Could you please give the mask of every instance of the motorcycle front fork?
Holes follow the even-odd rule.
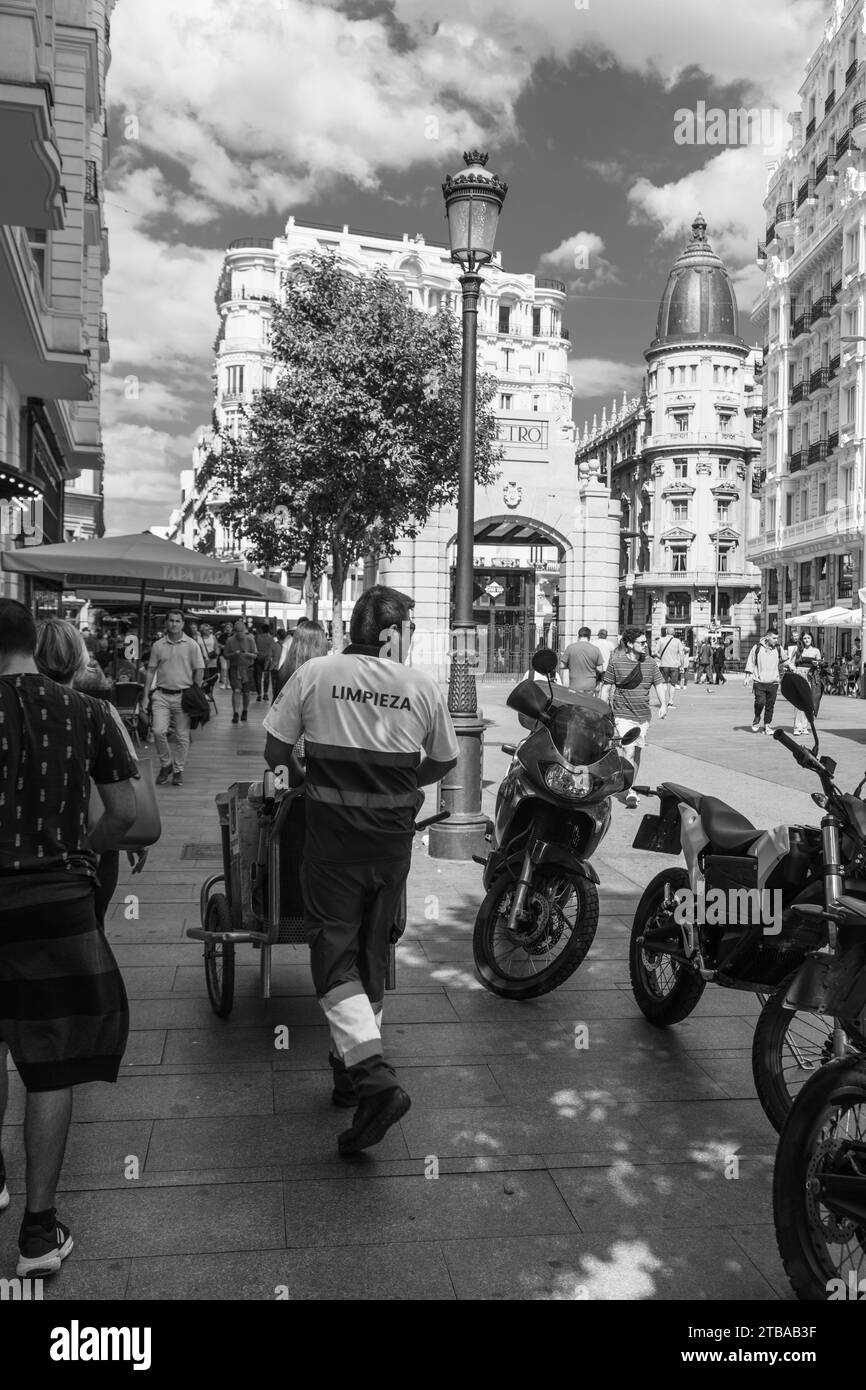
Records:
[[[518,881],[515,888],[506,926],[506,930],[511,933],[516,932],[519,920],[523,914],[526,898],[531,886],[532,864],[531,846],[525,852]]]

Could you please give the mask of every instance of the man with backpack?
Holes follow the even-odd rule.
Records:
[[[778,633],[770,631],[751,648],[746,661],[744,683],[747,689],[753,688],[754,700],[754,715],[752,731],[772,736],[774,731],[772,720],[782,672],[789,666],[788,658],[781,651]]]
[[[673,634],[668,635],[667,630],[664,626],[661,630],[659,646],[656,657],[666,688],[668,708],[675,709],[674,698],[674,691],[678,686],[684,659],[684,651],[682,641]]]

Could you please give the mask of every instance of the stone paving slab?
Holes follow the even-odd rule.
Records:
[[[731,1233],[708,1228],[671,1235],[656,1231],[633,1238],[597,1234],[442,1242],[442,1251],[458,1299],[554,1301],[619,1300],[767,1299],[773,1290]]]
[[[743,1166],[738,1180],[725,1179],[721,1163],[714,1168],[685,1164],[656,1164],[636,1166],[624,1159],[612,1167],[593,1169],[556,1169],[551,1174],[582,1231],[616,1231],[620,1237],[637,1237],[660,1227],[684,1227],[692,1230],[703,1225],[717,1228],[765,1221],[771,1225],[772,1203],[772,1174],[767,1165]]]
[[[327,1091],[319,1106],[305,1112],[211,1118],[154,1121],[152,1138],[147,1154],[148,1172],[216,1167],[242,1168],[244,1161],[254,1154],[256,1163],[275,1164],[313,1161],[325,1164],[340,1161],[337,1151],[337,1135],[351,1125],[352,1113],[338,1110],[327,1104]],[[375,1151],[375,1158],[411,1157],[399,1126],[394,1125]]]
[[[511,1105],[519,1105],[529,1097],[551,1104],[571,1106],[582,1100],[596,1098],[598,1103],[649,1100],[656,1104],[666,1100],[689,1102],[702,1099],[722,1101],[725,1094],[697,1063],[690,1058],[629,1057],[626,1069],[616,1055],[572,1049],[562,1057],[543,1061],[530,1061],[497,1057],[490,1061],[491,1072]]]
[[[507,1155],[540,1154],[547,1150],[568,1151],[577,1149],[587,1142],[588,1123],[577,1107],[519,1106],[510,1104],[497,1108],[489,1107],[411,1111],[401,1123],[410,1155],[416,1157],[432,1154],[443,1157],[468,1156],[488,1156],[501,1158]],[[612,1104],[605,1110],[604,1139],[605,1145],[620,1142],[628,1145],[642,1142],[644,1130],[637,1115],[628,1116],[621,1105]]]
[[[419,1113],[461,1105],[477,1107],[504,1106],[507,1102],[487,1065],[457,1066],[444,1064],[440,1066],[400,1066],[400,1081],[412,1098],[413,1109]],[[274,1105],[276,1112],[293,1111],[305,1112],[322,1104],[330,1094],[330,1070],[309,1071],[275,1072],[273,1076]]]
[[[102,1174],[122,1173],[128,1156],[135,1156],[143,1168],[153,1124],[151,1119],[107,1121],[93,1121],[89,1123],[78,1123],[74,1117],[70,1128],[63,1170],[65,1176],[85,1174],[92,1178]],[[3,1124],[3,1151],[7,1164],[23,1171],[24,1143],[22,1126]]]

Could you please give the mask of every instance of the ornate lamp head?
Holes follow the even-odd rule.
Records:
[[[500,212],[507,192],[507,186],[498,176],[486,173],[488,154],[473,150],[462,155],[467,167],[453,176],[448,176],[442,186],[448,222],[452,261],[458,261],[465,272],[471,272],[492,259]]]

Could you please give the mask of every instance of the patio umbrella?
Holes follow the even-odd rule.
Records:
[[[144,607],[148,588],[165,595],[207,594],[239,599],[275,599],[274,591],[283,589],[244,570],[240,564],[220,562],[211,557],[175,544],[147,532],[81,541],[0,551],[0,565],[4,570],[57,580],[70,589],[107,589],[136,593],[139,603],[139,640],[143,643]]]

